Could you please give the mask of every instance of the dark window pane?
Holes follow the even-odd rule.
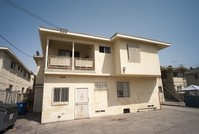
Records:
[[[63,88],[62,91],[62,96],[61,94],[62,98],[61,96],[61,102],[65,102],[68,101],[68,89],[67,88]]]
[[[105,53],[111,53],[111,51],[110,47],[105,47]]]
[[[61,89],[57,88],[55,88],[54,91],[54,102],[59,102],[60,100],[60,95]]]
[[[117,97],[130,97],[130,91],[128,82],[117,82]]]
[[[103,53],[104,53],[104,47],[103,46],[99,46],[99,51]]]

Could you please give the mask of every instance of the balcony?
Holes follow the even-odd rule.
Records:
[[[71,69],[72,67],[71,61],[72,61],[71,57],[61,56],[49,56],[48,59],[48,68],[54,69],[58,68],[56,69]]]
[[[94,59],[90,58],[75,58],[75,62],[74,67],[75,65],[75,70],[94,70]]]
[[[72,62],[72,58],[71,57],[63,56],[48,56],[48,68],[51,69],[62,69],[73,70],[73,69],[74,68],[74,70],[93,70],[95,69],[94,66],[94,59],[92,58],[74,58],[74,67],[73,66]]]

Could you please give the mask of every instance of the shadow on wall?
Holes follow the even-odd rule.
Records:
[[[156,93],[154,90],[156,86],[156,78],[132,78],[130,82],[129,80],[130,96],[131,97],[122,98],[118,98],[117,95],[117,87],[113,88],[108,91],[108,106],[114,106],[125,105],[134,104],[149,103],[150,99],[151,100],[153,93]]]
[[[113,74],[114,70],[114,66],[113,66],[114,64],[113,59],[113,55],[111,54],[106,53],[102,56],[104,56],[103,60],[102,69],[102,73],[105,74]]]

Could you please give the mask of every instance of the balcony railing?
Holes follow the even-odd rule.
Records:
[[[53,69],[71,69],[72,71],[72,59],[71,57],[61,56],[48,56],[48,68]],[[74,70],[94,70],[94,59],[92,58],[74,58]]]
[[[48,68],[69,68],[69,70],[72,66],[71,57],[61,56],[49,56],[48,59]]]
[[[75,69],[78,70],[94,70],[94,60],[91,58],[75,58],[75,62],[74,66],[75,64]]]

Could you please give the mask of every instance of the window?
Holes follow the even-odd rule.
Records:
[[[184,77],[184,74],[181,72],[173,72],[173,77]]]
[[[127,82],[117,82],[117,96],[118,98],[125,97],[130,97],[129,83]]]
[[[25,78],[26,76],[26,72],[24,70],[23,75]]]
[[[95,84],[95,88],[96,90],[100,90],[107,89],[107,83],[105,82],[96,82]]]
[[[177,91],[183,88],[182,87],[182,86],[177,86]]]
[[[158,89],[159,89],[159,93],[162,93],[163,91],[161,86],[159,86]]]
[[[67,50],[63,49],[59,49],[58,52],[58,56],[63,56],[72,57],[72,51]],[[74,57],[80,57],[80,52],[76,52],[76,50],[74,53]]]
[[[20,72],[21,68],[18,64],[18,72],[19,70]]]
[[[140,60],[140,50],[139,45],[131,44],[127,44],[127,48],[128,60],[132,62],[140,62],[141,58]]]
[[[68,51],[64,49],[59,49],[58,52],[58,56],[66,56],[70,57],[70,51]]]
[[[111,48],[110,47],[100,46],[99,47],[99,52],[104,53],[111,53]]]
[[[69,88],[54,88],[53,91],[53,104],[56,104],[54,105],[59,104],[67,104],[69,96]]]
[[[16,64],[14,61],[11,61],[11,67],[14,71],[15,70]]]
[[[74,57],[80,57],[80,52],[74,52]],[[71,53],[71,58],[72,56],[72,51]]]

